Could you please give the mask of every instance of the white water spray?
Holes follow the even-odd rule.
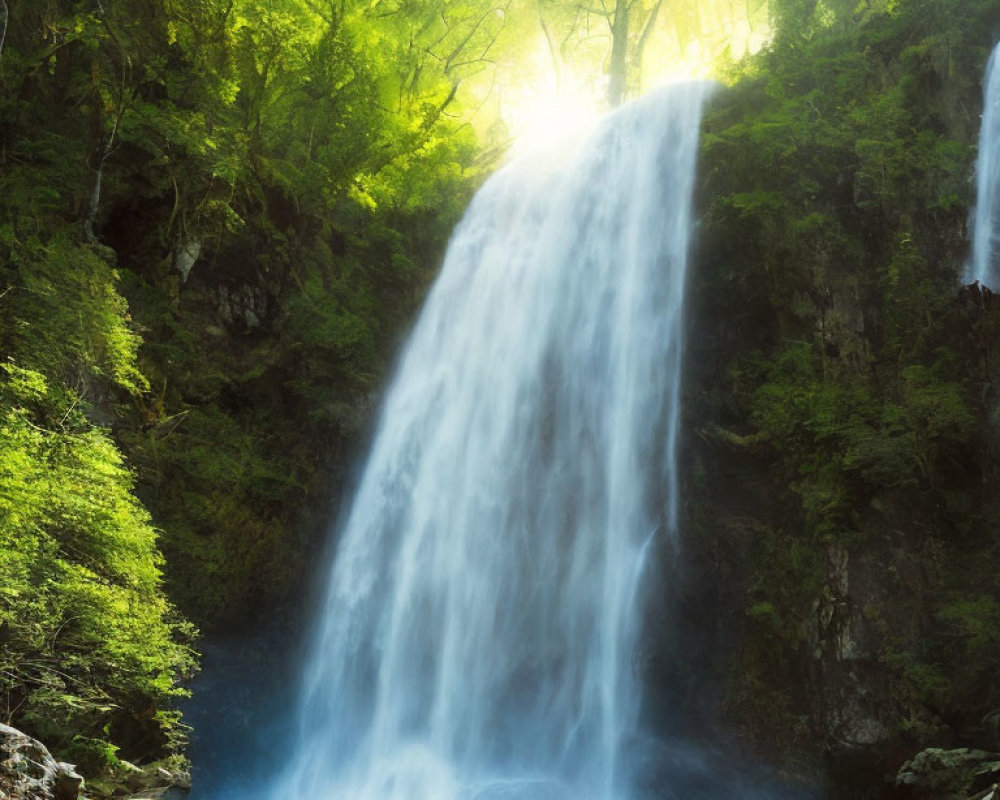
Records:
[[[673,534],[677,524],[678,484],[676,472],[683,305],[692,187],[704,86],[663,89],[615,112],[574,152],[518,160],[497,173],[478,194],[453,237],[440,278],[432,291],[387,396],[371,455],[340,540],[323,617],[303,690],[300,744],[288,770],[271,789],[273,800],[617,800],[628,796],[622,746],[637,732],[639,695],[633,660],[638,630],[639,586],[651,539]]]
[[[976,281],[996,291],[1000,291],[1000,270],[997,265],[1000,239],[1000,163],[1000,43],[991,55],[986,69],[984,91],[984,107],[980,135],[977,165],[977,197],[973,225],[973,254],[967,278],[969,282]]]

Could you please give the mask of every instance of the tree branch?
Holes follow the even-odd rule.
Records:
[[[455,81],[452,85],[449,93],[445,100],[435,109],[434,113],[428,115],[422,123],[422,130],[429,131],[437,121],[445,110],[456,98],[460,83],[460,81]]]
[[[479,29],[482,24],[497,8],[491,6],[475,23],[465,36],[446,58],[444,71],[447,75],[452,68],[452,63],[454,60],[468,44]]]
[[[544,34],[556,79],[557,88],[561,83],[561,77],[560,68],[552,35],[544,16],[542,0],[537,0],[537,7],[540,25]]]
[[[637,72],[641,71],[643,53],[651,33],[654,28],[660,9],[663,4],[663,0],[658,0],[650,13],[637,44],[634,59]]]
[[[83,224],[85,239],[92,244],[97,241],[94,231],[94,226],[99,208],[102,186],[104,164],[114,151],[114,145],[125,110],[126,102],[126,85],[127,75],[132,69],[131,59],[118,36],[110,25],[102,1],[97,0],[101,20],[104,27],[119,49],[121,60],[119,65],[120,77],[118,105],[110,133],[103,145],[97,162],[94,185],[88,205],[88,210]]]

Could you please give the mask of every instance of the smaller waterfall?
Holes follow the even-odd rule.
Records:
[[[980,135],[977,168],[977,198],[974,216],[972,261],[969,267],[968,282],[977,281],[995,290],[1000,289],[1000,271],[997,264],[997,247],[1000,236],[1000,206],[997,201],[1000,196],[1000,54],[1000,43],[991,54],[987,67],[984,82],[984,108]]]

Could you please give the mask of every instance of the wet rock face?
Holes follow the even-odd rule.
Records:
[[[74,765],[56,761],[43,744],[11,727],[0,724],[0,796],[6,800],[77,800],[83,784],[83,778],[75,772]]]
[[[830,800],[930,798],[919,783],[894,783],[899,768],[925,748],[967,745],[1000,752],[1000,706],[995,678],[1000,639],[996,634],[997,574],[989,556],[1000,516],[995,489],[1000,469],[1000,295],[979,286],[942,290],[936,346],[955,360],[953,377],[918,385],[906,377],[890,392],[891,377],[871,379],[862,347],[881,347],[862,321],[888,319],[863,296],[813,293],[792,298],[743,280],[742,236],[707,222],[698,262],[692,269],[682,463],[685,503],[682,582],[669,578],[681,621],[649,616],[658,661],[649,681],[653,686],[684,687],[683,695],[734,723],[760,758],[829,789]],[[915,449],[894,451],[901,437],[863,434],[850,445],[846,416],[833,426],[841,440],[813,436],[826,412],[818,403],[798,418],[802,388],[808,382],[838,389],[864,385],[886,414],[911,402],[906,436]],[[785,377],[771,365],[799,335],[810,341],[810,379]],[[926,422],[939,412],[969,414],[975,423],[928,446]],[[850,459],[870,445],[880,466],[862,473]],[[976,791],[954,797],[1000,800],[1000,791],[976,784]],[[817,330],[796,328],[802,315],[823,323]],[[679,704],[669,696],[658,704],[666,718]],[[928,417],[914,411],[926,389]],[[938,269],[945,270],[951,257],[944,248]],[[775,408],[772,429],[760,423]],[[683,657],[674,656],[678,639],[684,642]]]

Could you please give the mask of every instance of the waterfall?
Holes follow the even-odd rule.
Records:
[[[980,134],[977,167],[977,196],[973,224],[973,253],[968,276],[969,281],[978,281],[994,290],[1000,290],[1000,277],[996,263],[998,238],[997,224],[1000,213],[1000,140],[1000,54],[1000,43],[990,57],[985,74],[984,89],[984,108]]]
[[[630,796],[622,750],[637,733],[640,697],[635,662],[645,560],[653,538],[675,536],[678,513],[677,449],[684,288],[703,85],[664,88],[613,113],[581,143],[512,162],[486,182],[453,235],[443,266],[387,393],[370,457],[343,528],[301,697],[299,745],[289,767],[270,790],[273,800],[614,800]]]

